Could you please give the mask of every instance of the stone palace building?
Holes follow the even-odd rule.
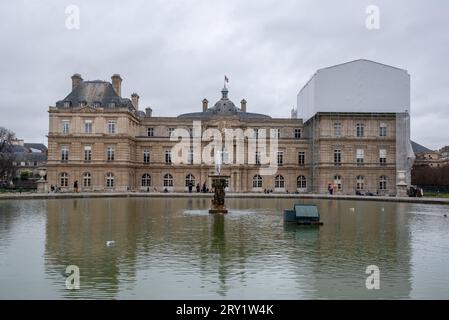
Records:
[[[48,159],[47,179],[49,184],[68,191],[72,191],[76,180],[80,191],[115,191],[186,192],[189,185],[211,187],[208,175],[216,171],[216,165],[205,160],[201,152],[211,139],[202,139],[202,134],[208,129],[215,128],[224,135],[225,128],[245,132],[243,149],[238,147],[235,139],[228,148],[221,147],[221,173],[229,176],[228,190],[232,192],[263,192],[267,190],[286,193],[303,192],[326,193],[330,183],[336,194],[354,194],[358,191],[394,195],[409,182],[410,168],[413,161],[409,138],[410,78],[407,71],[366,60],[355,61],[319,70],[298,94],[298,107],[287,118],[273,118],[267,115],[247,111],[247,102],[243,99],[238,107],[230,100],[226,86],[221,90],[221,97],[213,106],[204,98],[200,111],[172,117],[154,116],[152,108],[139,109],[139,94],[133,93],[129,99],[122,97],[121,87],[122,79],[118,73],[112,76],[110,81],[84,81],[79,74],[73,75],[71,92],[62,100],[49,108]],[[190,146],[187,151],[186,162],[173,162],[173,148],[180,140],[169,138],[182,128],[189,134]],[[260,150],[258,141],[254,150],[248,147],[250,143],[266,130],[266,135],[276,139],[278,148]],[[268,174],[262,172],[261,152],[273,160],[276,170]],[[254,135],[247,134],[249,128]],[[193,148],[195,144],[201,148]]]

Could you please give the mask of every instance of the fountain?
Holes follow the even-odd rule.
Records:
[[[213,175],[209,175],[210,178],[212,178],[212,187],[214,190],[214,197],[212,200],[211,208],[209,209],[209,213],[213,214],[217,213],[221,213],[225,214],[229,212],[228,211],[225,205],[225,189],[227,185],[227,179],[231,177],[219,174],[215,174]]]
[[[212,214],[220,213],[224,214],[229,213],[225,205],[225,189],[227,186],[227,182],[230,177],[231,176],[221,175],[222,153],[219,151],[217,151],[215,161],[215,174],[208,175],[212,180],[212,187],[214,190],[214,197],[212,200],[211,208],[209,209],[209,213]]]

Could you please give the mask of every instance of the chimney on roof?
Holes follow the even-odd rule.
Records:
[[[137,93],[133,93],[131,96],[132,103],[135,109],[138,110],[139,104],[139,95]]]
[[[121,97],[121,87],[122,79],[120,75],[119,74],[115,74],[111,77],[112,83],[113,88],[117,95]]]
[[[207,99],[203,99],[202,104],[202,111],[205,112],[208,108],[208,101]]]
[[[244,98],[242,101],[241,99],[241,110],[242,112],[246,112],[246,106],[247,102]]]
[[[146,107],[148,108],[145,108],[146,117],[151,117],[152,115],[152,108],[150,107]]]
[[[72,81],[72,91],[76,88],[81,84],[83,80],[80,74],[77,73],[75,74],[71,77]]]

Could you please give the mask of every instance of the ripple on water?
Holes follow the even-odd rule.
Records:
[[[449,260],[449,219],[442,218],[448,206],[394,203],[316,200],[324,223],[323,227],[313,228],[283,225],[282,209],[291,208],[295,200],[251,199],[231,199],[227,204],[230,212],[226,215],[210,215],[207,210],[210,200],[113,198],[109,199],[74,199],[13,202],[0,200],[0,280],[6,276],[9,286],[0,288],[0,298],[17,297],[27,291],[34,298],[56,297],[72,299],[81,298],[127,298],[182,299],[197,297],[201,299],[222,298],[228,299],[329,298],[406,298],[411,297],[448,298],[449,281],[445,274]],[[382,290],[374,293],[365,290],[366,267],[373,264],[380,266]],[[80,267],[81,289],[74,292],[65,289],[65,267],[71,263]],[[26,283],[35,284],[36,291],[26,290]],[[107,240],[114,240],[115,244],[112,248],[105,245]],[[32,272],[23,266],[41,266]]]

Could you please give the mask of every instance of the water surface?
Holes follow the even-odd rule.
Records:
[[[74,299],[78,298],[103,299],[331,299],[425,298],[449,299],[449,219],[442,216],[449,211],[449,206],[436,205],[356,201],[273,199],[229,199],[226,203],[231,212],[225,216],[207,214],[210,199],[164,198],[94,198],[96,199],[8,200],[0,201],[0,299]],[[320,227],[284,226],[281,212],[298,202],[318,204],[324,225]],[[65,284],[67,265],[77,265],[80,269],[80,290],[67,290]],[[377,265],[380,270],[380,290],[366,290],[367,265]],[[115,241],[115,245],[107,246],[106,241]]]

